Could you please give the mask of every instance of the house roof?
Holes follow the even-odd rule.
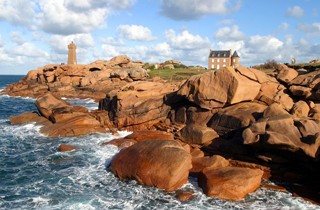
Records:
[[[235,51],[232,56],[233,57],[239,57],[236,51]]]
[[[209,56],[210,57],[230,57],[230,50],[222,50],[212,51],[211,49]]]

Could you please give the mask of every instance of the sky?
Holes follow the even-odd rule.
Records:
[[[240,63],[245,66],[257,65],[273,59],[280,63],[290,62],[293,56],[298,62],[308,62],[315,59],[320,59],[320,0],[314,0],[0,0],[0,74],[25,74],[30,70],[36,69],[47,64],[58,64],[67,62],[67,45],[73,40],[77,46],[77,59],[79,64],[87,64],[97,60],[107,60],[119,55],[127,55],[132,59],[151,63],[162,62],[172,59],[178,60],[187,65],[196,65],[207,66],[209,50],[236,50],[240,58]]]

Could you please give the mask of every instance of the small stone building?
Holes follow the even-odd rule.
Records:
[[[235,50],[233,54],[231,49],[229,50],[210,50],[208,61],[208,69],[216,69],[218,70],[224,67],[228,66],[237,67],[240,65],[239,61],[239,57],[240,58]]]

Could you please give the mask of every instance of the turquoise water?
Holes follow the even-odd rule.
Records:
[[[106,166],[118,151],[115,146],[100,146],[102,142],[116,138],[110,134],[96,134],[77,137],[53,138],[44,136],[38,132],[40,127],[33,124],[15,125],[9,125],[9,117],[28,111],[36,111],[33,98],[11,97],[2,94],[0,100],[0,209],[319,209],[319,206],[315,206],[299,198],[292,197],[289,193],[277,192],[262,188],[251,194],[246,199],[236,202],[230,202],[206,197],[198,187],[195,178],[190,178],[189,183],[182,188],[196,190],[195,200],[185,202],[177,200],[174,193],[168,193],[152,187],[144,187],[139,185],[134,181],[120,182],[111,172],[107,170]],[[92,110],[99,106],[92,100],[69,99],[69,103],[85,106]],[[0,76],[0,90],[9,84],[23,78],[20,76]],[[77,151],[62,153],[56,150],[61,143],[74,145],[78,147]],[[121,132],[120,137],[130,134],[128,132]]]

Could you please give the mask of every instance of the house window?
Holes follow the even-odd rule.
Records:
[[[226,61],[226,59],[223,59],[224,64]]]
[[[235,63],[235,59],[233,59],[233,63]]]
[[[212,64],[211,69],[214,69],[215,68],[214,64]]]
[[[218,71],[220,69],[220,65],[218,63],[217,67]]]
[[[223,67],[226,67],[226,64],[223,64]]]
[[[217,59],[218,64],[220,61],[220,59]]]

